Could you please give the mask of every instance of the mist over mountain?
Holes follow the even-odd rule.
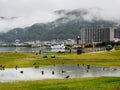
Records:
[[[57,20],[47,23],[36,23],[31,26],[23,28],[16,28],[9,31],[5,33],[0,33],[0,41],[10,42],[14,42],[17,38],[18,39],[21,41],[25,41],[44,40],[61,39],[76,38],[80,33],[80,29],[83,27],[88,26],[92,26],[103,25],[107,26],[111,25],[116,22],[114,22],[109,20],[105,20],[102,16],[101,17],[98,11],[100,10],[98,9],[95,10],[91,9],[78,9],[74,10],[58,10],[54,12],[54,13],[60,17],[56,19]],[[3,17],[2,19],[4,19]]]
[[[4,20],[6,19],[9,20],[7,19],[12,20],[18,18],[16,17],[8,17],[0,16],[0,20]]]

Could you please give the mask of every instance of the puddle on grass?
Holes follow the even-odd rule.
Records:
[[[25,80],[35,80],[50,79],[54,79],[58,78],[56,79],[71,78],[77,78],[90,77],[107,76],[115,76],[119,77],[120,75],[120,67],[100,67],[96,66],[82,65],[59,65],[55,66],[50,66],[35,68],[17,68],[17,71],[16,68],[7,68],[4,70],[0,70],[0,82],[18,81]]]

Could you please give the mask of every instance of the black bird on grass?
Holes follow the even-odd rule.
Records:
[[[33,63],[33,65],[36,65],[36,63]]]
[[[69,75],[68,75],[64,78],[69,78],[71,76]]]

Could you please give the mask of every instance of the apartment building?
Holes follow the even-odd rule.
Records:
[[[104,42],[113,41],[116,37],[116,32],[117,28],[112,26],[113,27],[96,26],[98,27],[85,27],[80,30],[80,33],[81,43],[89,44],[88,43],[90,44],[94,42]]]

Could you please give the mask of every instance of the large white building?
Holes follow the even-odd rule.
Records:
[[[101,26],[97,27],[99,26],[95,27],[85,27],[80,30],[80,36],[82,45],[83,44],[88,44],[89,43],[90,44],[94,42],[104,42],[113,41],[115,39],[116,35],[116,33],[115,33],[117,29],[118,28],[111,26],[113,27],[107,27]]]

